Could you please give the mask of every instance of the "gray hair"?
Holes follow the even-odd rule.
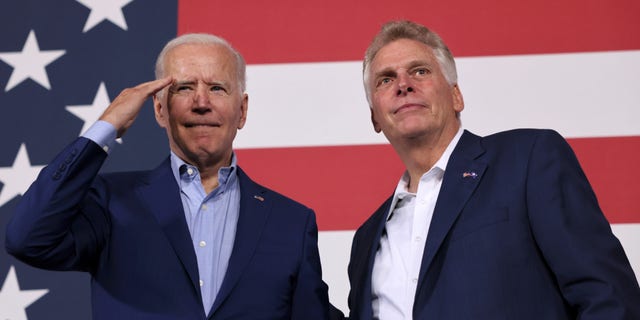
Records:
[[[380,31],[374,38],[365,53],[363,64],[363,78],[367,100],[371,102],[369,87],[369,79],[368,70],[371,63],[381,48],[394,41],[402,39],[407,39],[420,42],[432,48],[433,53],[436,58],[445,78],[450,85],[457,85],[457,73],[454,59],[452,54],[440,36],[426,27],[417,23],[404,20],[406,21],[392,21],[383,25]]]
[[[164,78],[165,74],[164,66],[166,55],[173,49],[182,45],[192,44],[215,45],[219,45],[226,48],[235,56],[236,62],[236,67],[238,83],[241,93],[245,92],[246,86],[246,62],[240,53],[231,46],[229,42],[222,38],[214,35],[202,33],[188,33],[175,38],[167,43],[158,56],[155,65],[155,73],[156,79]]]

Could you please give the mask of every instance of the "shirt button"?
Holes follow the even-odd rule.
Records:
[[[204,241],[200,241],[199,244],[200,247],[205,247],[206,246],[206,242]]]
[[[203,280],[199,280],[199,285],[202,287],[204,285],[204,281]]]
[[[192,168],[188,168],[187,170],[187,174],[190,175],[194,174],[193,173],[193,169]]]
[[[106,152],[110,151],[109,150],[109,146],[108,145],[104,145],[102,149]]]
[[[207,205],[205,204],[204,203],[201,207],[202,210],[207,210]]]
[[[417,280],[419,279],[415,278],[411,280],[413,281],[412,282],[415,284],[419,281]]]
[[[415,237],[414,239],[416,242],[420,242],[421,241],[421,237]]]

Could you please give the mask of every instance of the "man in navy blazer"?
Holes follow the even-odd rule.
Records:
[[[238,166],[231,146],[237,131],[245,125],[248,97],[245,91],[245,63],[240,54],[221,38],[204,34],[189,34],[177,38],[168,43],[158,57],[155,80],[125,90],[114,100],[94,126],[60,153],[42,172],[23,197],[7,229],[7,252],[36,267],[57,270],[79,270],[91,273],[92,310],[94,319],[327,319],[329,308],[327,286],[322,280],[317,241],[317,229],[314,211],[252,181]],[[116,137],[120,137],[133,123],[145,100],[153,96],[156,120],[167,132],[172,156],[152,171],[98,174]]]
[[[407,168],[394,193],[357,231],[354,237],[348,271],[351,288],[349,296],[350,319],[436,319],[440,320],[481,319],[549,320],[554,319],[640,319],[640,291],[637,281],[623,250],[598,206],[597,200],[571,148],[559,134],[550,130],[520,129],[479,137],[461,128],[460,113],[464,107],[453,57],[440,37],[421,25],[406,20],[385,24],[367,50],[364,62],[364,82],[375,132],[383,132]]]

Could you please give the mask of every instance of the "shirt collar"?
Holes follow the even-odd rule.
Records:
[[[231,161],[230,165],[226,167],[221,167],[218,171],[218,177],[219,185],[221,186],[225,185],[229,182],[235,180],[237,176],[237,158],[234,151],[232,152]],[[171,169],[175,179],[179,186],[181,186],[181,173],[182,173],[189,168],[193,169],[195,173],[198,173],[198,170],[195,166],[188,164],[179,157],[172,151],[171,151],[170,155]]]
[[[416,196],[408,191],[408,186],[410,179],[408,172],[405,170],[395,190],[389,212],[387,214],[387,220],[390,218],[391,214],[399,201],[403,199],[408,196]],[[437,168],[444,173],[446,169],[447,164],[464,130],[461,126],[456,134],[450,142],[445,150],[442,155],[430,170],[433,170],[433,168]]]

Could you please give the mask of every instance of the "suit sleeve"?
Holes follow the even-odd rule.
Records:
[[[7,226],[5,243],[7,252],[24,262],[36,267],[54,270],[75,270],[88,271],[93,265],[88,257],[95,257],[100,247],[108,236],[109,222],[103,206],[99,204],[96,188],[91,187],[107,155],[97,144],[85,138],[79,138],[66,148],[47,166],[43,169],[19,202],[12,218]]]
[[[293,295],[292,306],[292,319],[306,320],[307,319],[329,319],[328,287],[322,279],[321,265],[317,243],[318,243],[318,230],[314,213],[311,210],[308,216],[303,240],[303,246],[302,259]]]
[[[640,319],[640,290],[634,273],[619,241],[613,234],[609,224],[600,208],[595,195],[571,148],[560,135],[552,131],[545,131],[537,137],[530,156],[527,183],[527,198],[532,229],[538,245],[550,268],[553,272],[563,296],[576,315],[578,319]]]

